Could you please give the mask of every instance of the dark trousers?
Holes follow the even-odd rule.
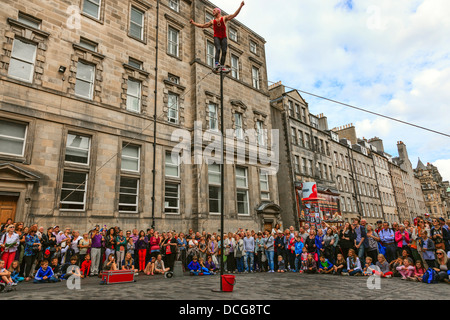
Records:
[[[236,267],[235,263],[234,252],[230,252],[227,257],[227,271],[231,272],[235,271]]]
[[[29,256],[24,256],[23,258],[25,263],[24,267],[25,273],[24,272],[24,277],[30,277],[30,274],[32,270],[32,266],[36,257],[36,255],[33,255]]]
[[[395,242],[391,244],[385,245],[386,251],[386,259],[389,263],[394,260],[396,259],[397,250]]]
[[[176,253],[170,253],[172,254],[167,254],[166,253],[165,258],[167,265],[164,266],[170,268],[170,272],[171,270],[173,273],[174,264],[176,256]]]
[[[220,64],[223,66],[225,64],[227,51],[227,38],[219,39],[221,38],[215,37],[214,36],[215,54],[215,59],[216,65],[220,60]],[[221,59],[220,56],[221,52],[222,54]]]
[[[376,264],[378,252],[377,250],[366,250],[366,256],[371,257],[372,259],[373,264]]]

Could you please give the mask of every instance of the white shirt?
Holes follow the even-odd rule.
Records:
[[[79,236],[76,239],[74,238],[71,243],[71,245],[70,245],[72,249],[73,249],[75,253],[79,253],[78,242],[78,241],[83,239],[83,237]]]
[[[0,244],[16,244],[12,247],[8,247],[10,248],[5,247],[5,252],[16,252],[17,248],[18,247],[20,243],[19,240],[19,236],[17,233],[13,233],[11,237],[9,234],[10,233],[7,233],[3,235],[0,240]]]

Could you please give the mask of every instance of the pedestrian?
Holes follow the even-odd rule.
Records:
[[[0,241],[0,246],[4,251],[2,257],[3,261],[5,261],[5,268],[8,270],[14,260],[15,260],[17,248],[19,247],[20,243],[19,235],[15,232],[15,228],[13,224],[11,224],[5,227],[6,233],[1,236]]]

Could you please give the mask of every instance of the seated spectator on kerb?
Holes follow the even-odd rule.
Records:
[[[48,266],[48,262],[49,261],[45,260],[41,262],[41,266],[35,276],[34,283],[59,282],[58,281],[60,280],[55,277],[54,276],[53,269]]]

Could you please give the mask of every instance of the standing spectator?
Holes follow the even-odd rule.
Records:
[[[365,247],[367,256],[372,258],[373,263],[377,260],[378,252],[378,241],[380,241],[378,234],[374,231],[372,226],[371,225],[367,225],[367,234],[366,232],[367,237]]]
[[[167,238],[165,240],[162,244],[162,249],[165,254],[165,259],[166,265],[170,271],[173,271],[174,264],[176,256],[177,242],[177,241],[173,236],[172,232],[168,232],[167,234]]]
[[[255,240],[251,235],[250,231],[247,231],[247,236],[243,239],[244,245],[244,259],[245,269],[246,269],[245,273],[253,272],[254,257],[255,245]]]
[[[412,255],[409,247],[410,239],[409,232],[406,231],[405,226],[401,223],[398,230],[395,234],[395,241],[397,244],[397,251],[399,256],[402,250],[407,250],[410,257]]]
[[[268,263],[268,267],[269,271],[267,272],[274,272],[274,252],[275,240],[272,233],[271,235],[267,230],[266,232],[266,236],[264,239],[264,249],[267,257]]]
[[[10,218],[9,217],[6,221],[6,223],[1,226],[0,230],[0,234],[6,232],[8,231],[6,230],[9,225],[13,225],[13,220]]]
[[[115,230],[112,226],[107,232],[105,239],[105,245],[106,249],[105,253],[106,257],[108,257],[112,254],[115,254],[115,241],[116,237]]]
[[[125,257],[126,249],[127,245],[127,241],[123,234],[123,230],[119,230],[118,234],[115,240],[115,248],[117,260],[118,267],[119,271],[122,267],[122,264]]]
[[[143,272],[146,267],[146,258],[148,243],[148,239],[145,234],[146,233],[142,230],[141,230],[138,235],[139,237],[137,241],[136,240],[135,250],[137,250],[138,254],[138,263],[139,267],[138,270],[139,272]]]
[[[53,258],[57,250],[57,244],[56,237],[53,233],[53,228],[51,227],[47,229],[47,232],[42,235],[41,243],[44,250],[48,249],[50,252],[50,260]]]
[[[339,237],[339,241],[341,250],[345,260],[348,256],[348,251],[354,246],[355,236],[353,229],[351,227],[350,223],[346,222],[344,225],[344,227],[340,232]]]
[[[188,241],[187,260],[187,264],[189,265],[195,255],[197,258],[199,253],[198,248],[198,242],[195,238],[195,234],[193,233],[192,232],[190,240]]]
[[[395,241],[395,234],[393,230],[389,228],[389,223],[384,221],[383,226],[383,230],[380,231],[379,235],[382,245],[385,247],[386,251],[386,258],[389,263],[396,259],[396,253],[397,251]]]
[[[323,244],[324,248],[323,253],[326,259],[330,260],[333,264],[335,261],[335,255],[334,246],[335,238],[333,233],[333,229],[330,227],[327,229],[326,233],[323,238]]]
[[[208,254],[211,256],[212,260],[215,264],[216,265],[218,265],[217,255],[219,251],[219,246],[217,240],[216,242],[215,237],[216,236],[212,235],[208,244]]]
[[[102,241],[104,241],[105,240],[103,236],[100,232],[100,227],[97,225],[93,231],[91,237],[91,253],[90,251],[91,259],[91,276],[93,276],[98,275],[100,267],[100,265],[102,262]]]
[[[423,258],[425,262],[427,269],[428,267],[432,267],[434,266],[435,256],[435,248],[433,240],[429,237],[427,231],[423,230],[421,236],[421,241],[420,243],[423,254]]]
[[[199,262],[202,257],[203,261],[207,260],[206,259],[207,253],[207,246],[206,242],[205,237],[202,236],[200,239],[198,246],[199,252]]]
[[[234,256],[235,248],[236,243],[232,233],[230,232],[226,238],[224,240],[224,253],[227,258],[226,263],[227,261],[227,272],[230,273],[235,273],[236,268],[235,264],[235,260]]]
[[[285,255],[284,250],[285,252],[284,238],[283,233],[280,231],[279,231],[276,238],[275,239],[275,251],[277,256],[279,255],[283,256]],[[278,269],[278,258],[274,260],[276,264],[275,266],[275,270]]]
[[[235,237],[235,245],[236,243],[235,252],[235,257],[238,273],[240,273],[244,272],[244,243],[239,234],[236,234]]]
[[[36,258],[37,253],[41,250],[41,245],[39,240],[36,235],[37,229],[36,227],[31,227],[28,234],[25,238],[24,259],[25,264],[24,265],[24,272],[25,281],[29,281],[31,278],[32,267],[34,262]]]
[[[358,218],[354,218],[356,219],[353,219],[353,227],[356,235],[355,242],[355,247],[360,261],[364,261],[365,250],[364,246],[364,242],[367,237],[366,234],[366,230],[364,226],[360,225],[360,221]]]
[[[79,256],[80,250],[79,245],[79,241],[83,239],[82,235],[81,237],[79,231],[73,231],[72,235],[73,237],[71,243],[71,248],[73,251],[73,253],[71,254]],[[84,261],[83,260],[79,262],[80,264]]]
[[[89,248],[90,250],[91,244],[91,240],[88,235],[88,233],[84,233],[82,238],[80,239],[78,244],[79,252],[79,260],[81,265],[85,260],[85,257],[88,253]],[[92,264],[92,260],[89,259],[89,262],[91,266]]]
[[[257,267],[255,270],[262,272],[264,271],[262,260],[262,256],[264,255],[264,240],[262,237],[262,233],[260,232],[258,232],[257,237],[255,241],[255,255]]]
[[[6,233],[1,237],[0,242],[0,247],[4,250],[2,258],[5,263],[5,268],[8,270],[12,263],[15,259],[17,249],[20,243],[19,236],[15,233],[15,229],[14,225],[11,224],[5,228]]]
[[[179,254],[179,258],[181,261],[182,262],[183,270],[186,270],[187,268],[187,242],[184,236],[184,233],[180,233],[178,238],[177,239],[177,245]]]
[[[441,249],[447,251],[449,251],[448,244],[449,239],[450,241],[450,232],[443,228],[442,227],[438,219],[433,219],[433,226],[431,230],[431,237],[433,240],[435,244],[436,249]]]

